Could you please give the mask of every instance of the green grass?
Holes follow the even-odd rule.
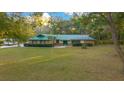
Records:
[[[120,59],[111,45],[107,45],[105,46],[99,46],[91,47],[87,49],[81,49],[80,47],[66,48],[61,49],[49,48],[16,48],[0,49],[0,80],[124,80],[124,75],[120,72],[122,72],[122,64]]]

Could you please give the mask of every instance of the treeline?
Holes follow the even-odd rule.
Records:
[[[51,26],[52,29],[48,29],[48,26],[46,31],[46,28],[44,28],[44,32],[43,33],[61,34],[87,34],[95,38],[96,39],[98,44],[109,44],[113,43],[112,38],[112,34],[110,29],[111,29],[109,24],[108,21],[107,17],[107,13],[77,13],[74,12],[71,19],[69,20],[62,20],[64,19],[57,17],[59,18],[51,18],[50,22]],[[118,39],[122,45],[123,43],[124,45],[124,13],[112,13],[112,16],[115,24],[117,28],[117,31]]]
[[[110,29],[111,29],[107,19],[106,13],[78,13],[74,12],[72,15],[72,18],[69,20],[64,20],[60,17],[51,17],[49,20],[47,25],[43,25],[44,23],[43,18],[42,20],[43,13],[41,12],[37,12],[31,13],[30,17],[22,16],[22,13],[17,12],[13,13],[12,12],[10,13],[1,12],[0,15],[0,38],[3,38],[9,41],[11,39],[14,41],[12,42],[17,42],[19,43],[27,41],[32,35],[37,34],[45,33],[46,34],[87,34],[95,38],[96,39],[98,44],[109,44],[113,43],[112,38],[112,34]],[[117,29],[117,35],[118,41],[122,44],[124,44],[124,13],[112,13],[112,16]]]
[[[108,19],[108,14],[106,13],[102,13],[103,12],[99,13],[82,13],[82,15],[77,15],[72,18],[74,22],[74,24],[80,26],[78,27],[79,31],[82,31],[85,35],[85,33],[88,34],[96,39],[98,43],[103,44],[109,44],[113,43],[112,38],[111,27],[110,23]],[[124,13],[111,13],[112,18],[113,22],[114,23],[117,30],[117,39],[121,42],[119,43],[124,44]]]

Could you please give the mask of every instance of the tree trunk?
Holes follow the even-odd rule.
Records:
[[[114,22],[113,21],[112,17],[112,13],[107,13],[107,19],[109,23],[112,35],[112,39],[114,43],[115,49],[120,57],[123,63],[123,72],[124,70],[124,53],[122,49],[118,40],[118,35],[116,26]]]

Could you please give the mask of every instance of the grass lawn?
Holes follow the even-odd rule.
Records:
[[[4,49],[0,49],[0,80],[124,80],[124,75],[121,73],[122,69],[122,64],[112,45],[107,45],[105,46],[99,46],[91,47],[87,49],[81,49],[80,47],[66,48],[56,49],[58,48],[12,48]]]

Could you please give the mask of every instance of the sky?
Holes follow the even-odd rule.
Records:
[[[65,20],[69,20],[72,16],[73,15],[70,15],[64,12],[47,12],[50,16],[57,17],[55,16],[60,17]],[[27,12],[23,13],[23,16],[28,16],[32,13],[30,12]]]
[[[51,16],[56,16],[61,17],[66,20],[69,20],[72,16],[67,14],[63,12],[53,12],[49,13],[51,12],[47,13]]]

